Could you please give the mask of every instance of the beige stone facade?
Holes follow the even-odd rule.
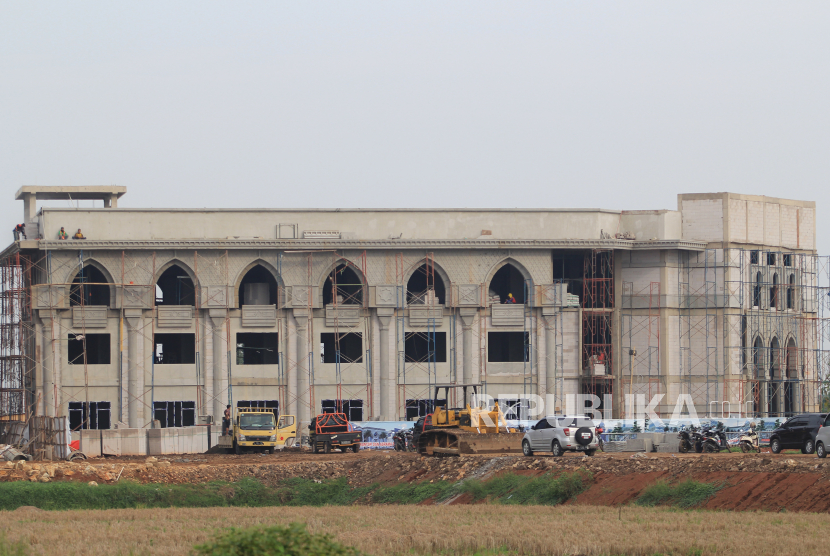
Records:
[[[822,322],[820,290],[823,268],[815,251],[815,203],[722,193],[678,195],[678,211],[619,211],[600,209],[450,210],[138,209],[116,207],[124,188],[86,188],[84,195],[105,200],[106,208],[84,209],[37,208],[37,200],[73,195],[71,188],[28,187],[20,189],[30,239],[13,243],[2,255],[7,262],[23,256],[30,313],[21,323],[31,340],[19,349],[27,362],[21,394],[29,407],[44,414],[81,416],[106,409],[108,424],[179,426],[210,415],[218,420],[227,403],[268,403],[307,422],[314,414],[337,406],[361,420],[398,420],[427,412],[431,384],[482,382],[488,395],[508,397],[511,416],[524,419],[534,404],[516,401],[532,394],[548,401],[546,412],[566,411],[570,394],[597,394],[618,418],[626,415],[625,395],[663,395],[656,407],[661,414],[670,414],[680,394],[691,394],[698,412],[775,415],[815,408],[824,362],[816,328]],[[84,230],[85,240],[58,240],[59,228]],[[508,292],[520,302],[506,304]]]

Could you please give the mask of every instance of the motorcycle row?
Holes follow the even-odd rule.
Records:
[[[680,441],[678,450],[682,453],[687,453],[693,450],[698,453],[716,453],[724,450],[731,452],[726,435],[723,431],[712,428],[704,428],[699,431],[695,430],[682,430],[677,434]],[[743,453],[755,452],[760,453],[760,436],[753,424],[749,430],[743,432],[739,440],[738,447]]]

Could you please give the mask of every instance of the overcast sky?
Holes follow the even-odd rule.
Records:
[[[817,201],[819,248],[827,248],[828,174],[830,167],[830,2],[330,2],[0,2],[0,194],[0,218],[8,230],[22,218],[22,202],[12,201],[19,185],[127,185],[122,207],[598,207],[614,209],[676,209],[676,193],[728,191]]]

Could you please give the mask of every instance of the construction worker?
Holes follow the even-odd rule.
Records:
[[[69,237],[67,233],[65,232],[64,227],[61,227],[59,234],[59,240],[68,240]]]
[[[505,302],[507,304],[513,304],[517,303],[515,298],[513,297],[512,293],[509,293],[507,298]]]
[[[80,240],[86,239],[85,237],[82,233],[80,228],[79,228],[76,233],[73,237],[73,239]]]
[[[223,435],[228,435],[231,421],[231,405],[227,405],[224,412],[223,421]]]

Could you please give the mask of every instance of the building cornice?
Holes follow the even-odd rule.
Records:
[[[551,240],[396,240],[353,240],[349,239],[329,240],[275,239],[133,240],[43,240],[36,242],[39,250],[77,250],[81,249],[96,250],[171,250],[176,249],[219,250],[273,249],[285,251],[322,250],[381,250],[414,249],[600,249],[625,250],[680,250],[703,251],[707,246],[706,242],[674,240],[638,241],[612,239],[594,240],[573,239]]]

